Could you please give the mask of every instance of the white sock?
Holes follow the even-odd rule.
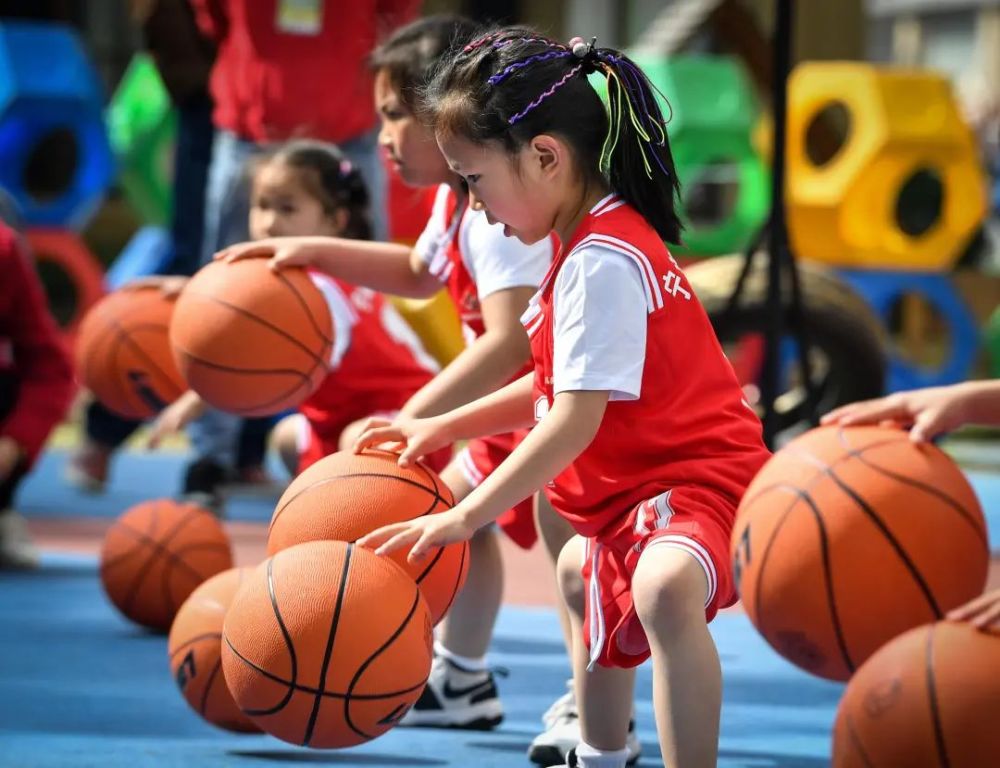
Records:
[[[625,768],[628,756],[627,748],[614,751],[599,750],[582,741],[575,748],[578,768]]]
[[[472,672],[487,671],[486,656],[476,657],[467,657],[456,654],[448,649],[439,642],[435,640],[434,647],[435,654],[452,662],[464,671]]]

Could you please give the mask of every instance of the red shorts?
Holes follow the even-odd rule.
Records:
[[[679,549],[692,555],[705,572],[708,588],[705,604],[706,621],[711,621],[719,609],[734,604],[737,598],[729,554],[730,535],[735,508],[716,494],[702,489],[680,487],[672,489],[635,506],[617,527],[595,538],[587,539],[582,573],[586,585],[584,637],[590,652],[591,666],[596,663],[608,667],[635,667],[651,656],[647,638],[634,610],[631,581],[639,560],[647,550],[655,550],[645,557],[655,557],[660,548]]]
[[[332,425],[323,423],[322,427],[306,418],[303,414],[295,414],[300,420],[298,427],[298,444],[299,462],[297,470],[299,474],[324,457],[340,450],[340,438],[343,430],[359,419],[352,419]],[[424,463],[436,472],[441,472],[452,458],[452,449],[448,446],[423,458]],[[398,411],[377,411],[367,416],[392,420],[398,415]]]
[[[466,480],[472,487],[476,487],[511,454],[514,448],[527,434],[527,430],[519,430],[515,432],[470,440],[462,451],[455,457]],[[506,535],[521,548],[530,549],[537,539],[534,515],[533,497],[529,497],[514,507],[501,514],[496,522]]]

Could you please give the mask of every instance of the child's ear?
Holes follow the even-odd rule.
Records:
[[[539,173],[547,179],[562,169],[567,163],[568,158],[566,154],[567,150],[563,142],[548,134],[542,134],[533,138],[530,145],[532,156],[532,163]]]
[[[335,209],[330,218],[335,230],[335,236],[342,236],[347,229],[350,219],[350,213],[348,209],[342,206]]]

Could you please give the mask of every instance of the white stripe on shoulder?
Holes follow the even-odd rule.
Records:
[[[605,206],[619,199],[617,193],[610,193],[603,198],[596,204],[593,207],[589,212],[595,216],[600,214]]]
[[[661,290],[654,271],[648,257],[632,245],[616,238],[596,233],[592,233],[581,240],[573,249],[567,258],[571,257],[574,253],[588,246],[597,246],[609,249],[621,254],[632,260],[636,265],[642,277],[647,299],[647,308],[650,313],[665,306]]]
[[[601,216],[618,208],[626,204],[624,199],[618,199],[607,205],[597,213],[596,212],[595,216]]]

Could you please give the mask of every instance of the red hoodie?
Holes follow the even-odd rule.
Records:
[[[367,67],[367,58],[377,42],[393,29],[415,17],[421,0],[191,0],[201,30],[219,44],[209,86],[215,102],[214,124],[238,136],[259,143],[305,137],[340,143],[361,136],[375,125],[372,76]]]
[[[17,399],[9,413],[0,419],[0,435],[12,437],[26,453],[30,463],[35,460],[50,432],[66,413],[74,391],[73,371],[69,357],[55,322],[50,314],[40,281],[16,234],[6,225],[0,224],[0,375],[13,375],[18,381]]]

